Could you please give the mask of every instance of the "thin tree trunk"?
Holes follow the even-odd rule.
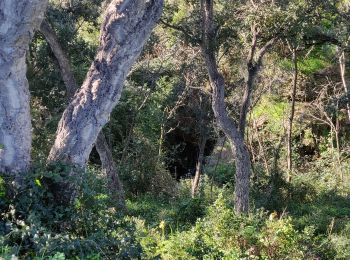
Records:
[[[244,142],[244,138],[239,131],[237,126],[227,113],[225,106],[225,82],[223,76],[219,73],[214,51],[215,31],[213,21],[213,0],[202,0],[202,11],[204,19],[204,27],[202,51],[204,56],[212,88],[212,106],[214,114],[218,124],[225,134],[230,143],[232,151],[236,156],[235,194],[235,209],[236,213],[247,213],[249,209],[249,189],[251,165],[250,156],[246,146]]]
[[[59,65],[60,72],[66,88],[67,93],[67,97],[70,101],[79,87],[77,83],[72,69],[70,65],[70,62],[65,51],[63,49],[60,43],[55,31],[51,28],[50,24],[45,20],[43,20],[40,26],[40,31],[49,45]]]
[[[262,60],[264,56],[268,49],[272,47],[276,39],[274,37],[266,43],[261,49],[257,50],[257,40],[258,42],[257,35],[256,27],[255,25],[251,27],[252,35],[252,39],[251,48],[248,57],[247,64],[247,78],[245,84],[245,88],[241,107],[240,111],[239,126],[239,131],[244,138],[245,133],[247,118],[247,114],[248,114],[251,101],[251,97],[254,87],[254,82],[262,64]]]
[[[338,114],[336,117],[335,133],[336,145],[337,160],[338,166],[338,172],[341,179],[342,182],[343,180],[343,175],[341,167],[341,154],[340,149],[339,132],[339,123],[340,125]]]
[[[213,191],[214,179],[215,175],[214,174],[216,171],[220,161],[222,157],[223,150],[226,142],[226,137],[224,137],[220,151],[220,152],[215,165],[212,178],[211,179],[210,192],[210,196],[211,200],[213,196]]]
[[[134,121],[135,119],[133,118],[131,123],[129,131],[126,139],[124,143],[123,144],[123,148],[120,162],[121,166],[122,164],[123,166],[126,161],[128,153],[128,149],[132,139],[134,132],[134,127],[135,123]]]
[[[205,146],[207,141],[207,137],[205,136],[203,136],[200,143],[199,148],[198,160],[197,160],[195,176],[192,185],[192,197],[193,199],[196,195],[198,191],[200,178],[201,176],[203,165],[204,160],[204,156]]]
[[[252,93],[254,84],[254,80],[258,71],[258,67],[257,66],[253,64],[252,60],[249,60],[247,64],[248,77],[245,84],[245,89],[243,97],[243,100],[240,113],[239,128],[240,131],[242,136],[244,136],[246,127],[247,116],[249,109],[251,98]],[[254,54],[253,50],[251,55],[255,55]],[[253,59],[253,56],[250,58]]]
[[[56,139],[48,158],[48,162],[61,161],[81,167],[85,167],[90,153],[99,133],[108,120],[112,110],[118,102],[123,88],[124,81],[131,67],[138,57],[155,24],[158,20],[162,12],[163,0],[113,0],[107,9],[104,21],[101,28],[100,45],[96,57],[89,70],[82,86],[64,112],[58,127]]]
[[[163,123],[161,124],[160,133],[158,148],[158,152],[157,163],[159,163],[161,159],[163,152],[163,146],[164,138],[165,124]]]
[[[262,140],[260,138],[259,132],[257,128],[255,127],[254,126],[257,137],[257,139],[259,147],[259,150],[263,159],[265,167],[265,168],[267,175],[270,175],[270,171],[269,169],[268,162],[264,147],[263,148]]]
[[[99,155],[101,162],[103,171],[106,175],[108,183],[109,190],[114,198],[116,199],[119,208],[125,208],[124,190],[117,171],[117,168],[113,159],[113,157],[102,130],[101,130],[95,143],[96,149]],[[40,31],[44,36],[46,40],[50,46],[53,53],[59,64],[61,74],[66,87],[68,100],[70,100],[73,98],[74,94],[78,88],[69,60],[66,54],[63,50],[59,42],[59,40],[55,32],[45,19],[40,26]]]
[[[288,173],[287,178],[287,182],[291,182],[292,164],[292,137],[293,123],[295,111],[295,103],[297,86],[298,74],[298,68],[297,61],[296,50],[294,47],[293,51],[292,56],[294,68],[293,80],[293,84],[291,96],[291,109],[288,122],[287,133],[287,167]]]
[[[120,180],[111,150],[110,150],[107,142],[105,137],[101,131],[97,139],[96,144],[96,148],[101,160],[103,166],[103,170],[107,177],[108,181],[108,186],[109,190],[113,197],[117,202],[117,207],[120,209],[125,209],[125,196],[123,186]]]
[[[348,97],[349,95],[349,91],[348,86],[347,84],[345,75],[346,71],[346,58],[345,51],[342,51],[340,57],[339,56],[340,74],[341,78],[345,93]],[[350,123],[350,108],[349,101],[347,105],[347,109],[348,119]]]
[[[256,160],[255,150],[253,144],[253,135],[251,134],[247,136],[247,142],[249,142],[249,147],[248,149],[250,150],[251,158],[252,162],[255,162]]]
[[[271,174],[271,178],[279,172],[278,167],[278,162],[280,158],[280,152],[282,147],[283,141],[284,139],[285,141],[286,130],[284,127],[284,133],[282,134],[278,143],[274,148],[273,155],[273,160]]]
[[[27,171],[30,166],[31,158],[31,132],[30,97],[28,83],[26,76],[27,67],[26,64],[26,53],[33,36],[33,31],[41,24],[47,4],[47,0],[34,0],[30,1],[22,0],[1,0],[0,3],[0,172],[5,173],[13,174]]]

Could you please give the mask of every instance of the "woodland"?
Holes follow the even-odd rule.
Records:
[[[155,259],[350,259],[350,0],[52,0],[0,0],[0,259]]]

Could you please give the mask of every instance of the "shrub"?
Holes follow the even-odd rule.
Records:
[[[336,253],[337,253],[335,259],[350,259],[350,222],[348,222],[343,231],[338,235],[332,235],[331,238],[332,243],[334,246]]]
[[[202,219],[197,220],[196,224],[189,231],[173,231],[168,236],[164,235],[159,227],[148,229],[142,225],[137,228],[143,232],[138,232],[138,238],[144,250],[144,254],[145,259],[150,259],[156,257],[163,259],[234,259],[247,258],[252,259],[256,258],[263,259],[330,259],[334,258],[335,253],[330,242],[327,237],[321,237],[314,235],[314,227],[307,227],[302,231],[298,231],[293,225],[293,219],[288,216],[278,216],[277,213],[268,214],[260,210],[256,214],[242,215],[236,215],[232,209],[232,204],[230,200],[226,199],[222,193],[213,205],[209,207],[207,215]]]
[[[10,198],[5,208],[1,215],[0,224],[0,248],[6,249],[6,251],[24,258],[30,258],[48,256],[59,256],[58,252],[69,258],[78,257],[88,259],[97,255],[104,258],[138,258],[141,252],[141,248],[134,237],[135,225],[131,218],[125,217],[113,207],[113,202],[109,199],[104,180],[96,172],[88,171],[64,179],[65,182],[69,181],[71,185],[76,188],[73,202],[65,205],[55,199],[55,195],[50,188],[62,184],[62,178],[67,176],[67,172],[71,172],[71,168],[59,165],[46,168],[37,168],[26,176],[21,187],[16,193],[14,198]]]

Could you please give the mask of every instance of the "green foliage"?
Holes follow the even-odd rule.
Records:
[[[188,228],[196,222],[197,218],[202,217],[205,213],[206,207],[208,203],[203,197],[191,198],[190,195],[190,187],[183,187],[179,187],[179,191],[171,196],[158,195],[152,194],[141,195],[127,203],[130,214],[144,220],[146,224],[152,227],[158,226],[161,221],[165,221],[167,231],[174,229],[182,230]],[[181,183],[180,186],[184,186],[187,184]]]
[[[309,57],[309,58],[302,60],[298,65],[299,68],[301,72],[307,75],[309,75],[315,72],[319,71],[324,68],[326,67],[330,64],[328,62],[319,58],[317,58]]]
[[[227,184],[233,184],[234,182],[234,175],[236,171],[235,166],[233,163],[220,163],[216,165],[211,167],[207,167],[206,169],[206,173],[211,180],[217,185],[221,186]]]
[[[5,183],[4,177],[3,179],[0,175],[0,198],[4,199],[2,198],[4,198],[6,193],[5,194],[6,190]]]
[[[58,165],[47,169],[43,168],[37,169],[32,173],[27,175],[20,189],[16,192],[16,196],[3,206],[0,222],[1,227],[0,234],[1,247],[6,248],[13,254],[28,258],[54,255],[57,259],[63,255],[69,259],[75,257],[94,259],[89,257],[99,254],[105,258],[115,257],[124,258],[136,258],[142,250],[136,241],[134,235],[135,228],[132,219],[125,217],[113,207],[113,203],[110,199],[103,179],[96,177],[96,171],[83,173],[68,176],[66,173],[71,173],[73,169]],[[63,192],[67,193],[73,186],[75,191],[74,203],[67,204],[57,203],[57,196],[66,196]],[[63,190],[58,188],[62,185],[67,187]],[[63,254],[56,254],[58,252]]]
[[[348,4],[343,1],[303,0],[283,1],[215,1],[214,14],[216,37],[212,43],[226,83],[227,107],[234,118],[238,118],[239,106],[243,94],[247,55],[251,49],[253,24],[257,31],[257,50],[273,37],[279,38],[265,56],[262,71],[255,79],[247,144],[255,157],[250,197],[252,209],[250,214],[238,216],[233,211],[234,176],[235,166],[231,159],[219,161],[216,166],[205,167],[198,197],[190,198],[191,179],[176,181],[169,171],[171,163],[182,159],[177,152],[185,148],[186,143],[178,140],[179,135],[188,135],[186,141],[196,149],[196,138],[204,133],[214,139],[211,114],[207,70],[200,51],[203,25],[200,3],[194,0],[166,1],[162,25],[156,28],[137,63],[130,74],[120,101],[104,131],[112,150],[127,197],[127,216],[116,210],[114,201],[110,198],[104,174],[98,170],[100,162],[94,150],[87,173],[65,165],[37,166],[26,176],[20,189],[10,189],[13,179],[0,178],[0,258],[11,259],[13,255],[26,259],[344,259],[350,258],[350,233],[349,216],[350,168],[346,112],[338,106],[338,96],[344,92],[337,72],[339,51],[348,45]],[[67,102],[65,87],[52,51],[38,32],[32,43],[27,57],[33,129],[33,160],[35,165],[45,162],[54,138],[56,127]],[[108,1],[96,0],[65,1],[70,4],[62,8],[62,1],[51,0],[47,16],[71,62],[78,84],[82,83],[97,50],[102,8]],[[292,64],[290,60],[291,47],[297,47],[299,75],[296,111],[293,132],[293,174],[291,183],[285,182],[285,129],[289,111]],[[317,105],[319,96],[326,100],[334,99],[330,121],[339,128],[340,142],[339,152],[335,147],[328,125],[314,125],[325,119],[323,115],[307,115],[307,107]],[[298,155],[298,149],[311,144],[315,146],[315,154],[309,157]],[[173,143],[167,141],[172,131],[180,132]],[[185,92],[186,99],[178,101]],[[0,152],[6,148],[0,143]],[[198,115],[205,117],[202,123]]]
[[[335,259],[346,259],[350,258],[350,222],[348,221],[344,228],[340,233],[339,235],[332,235],[331,238],[333,244],[337,253]]]
[[[236,215],[233,210],[232,188],[222,188],[214,203],[210,203],[210,182],[205,177],[201,184],[201,191],[198,197],[194,199],[190,198],[190,182],[182,181],[175,196],[163,195],[150,195],[138,196],[128,201],[127,205],[130,216],[123,216],[116,211],[106,189],[105,181],[95,168],[70,179],[70,183],[77,183],[78,192],[71,206],[63,205],[52,200],[55,195],[52,191],[53,183],[67,180],[66,172],[71,172],[72,168],[57,164],[48,168],[39,168],[32,172],[24,182],[24,186],[15,197],[3,203],[0,227],[1,258],[9,259],[13,254],[33,259],[70,259],[75,256],[84,259],[97,259],[104,258],[131,259],[135,258],[150,259],[158,258],[165,259],[237,259],[245,257],[267,259],[307,259],[311,258],[330,259],[346,259],[348,255],[349,226],[348,219],[350,206],[346,198],[341,195],[345,190],[339,190],[339,194],[331,193],[332,186],[327,187],[327,172],[317,175],[311,174],[294,178],[292,184],[286,184],[280,176],[276,175],[275,180],[260,173],[259,178],[253,185],[252,200],[256,205],[270,207],[271,211],[256,210],[248,215]],[[269,197],[268,201],[262,202],[260,197]]]
[[[313,49],[312,48],[306,57],[298,57],[298,68],[299,72],[305,75],[309,76],[326,68],[330,66],[331,65],[332,55],[334,55],[335,49],[334,47],[330,45],[326,45],[326,46],[317,47]],[[291,71],[292,71],[294,65],[293,65],[291,60],[284,59],[281,63],[282,67]]]
[[[208,213],[203,219],[199,219],[195,225],[188,231],[176,232],[172,231],[168,236],[164,236],[161,232],[160,228],[146,229],[142,222],[138,226],[140,243],[144,249],[144,258],[149,259],[156,257],[163,259],[236,259],[244,257],[268,259],[302,259],[306,258],[319,257],[328,259],[334,256],[334,252],[331,248],[330,243],[326,238],[319,238],[313,234],[312,226],[300,231],[296,230],[292,223],[294,220],[290,217],[279,217],[274,213],[268,215],[264,212],[260,212],[246,216],[238,216],[233,213],[232,208],[232,204],[221,194],[215,203],[208,208]]]
[[[265,124],[264,129],[271,134],[280,134],[283,130],[283,122],[285,119],[288,111],[288,107],[289,107],[288,103],[277,96],[272,95],[268,95],[262,97],[260,101],[254,108],[252,112],[252,120],[261,121],[261,124]]]

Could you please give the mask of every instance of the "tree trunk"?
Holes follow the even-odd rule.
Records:
[[[214,51],[215,31],[213,21],[213,0],[202,0],[202,10],[204,18],[204,29],[202,50],[205,60],[212,88],[212,108],[218,124],[225,134],[231,145],[232,151],[235,155],[236,163],[235,190],[235,209],[236,213],[247,213],[249,209],[249,187],[251,167],[250,155],[244,142],[244,138],[239,131],[238,127],[235,123],[229,116],[226,110],[225,103],[225,82],[223,76],[219,73]]]
[[[199,147],[199,151],[198,158],[196,166],[196,170],[194,179],[192,185],[192,197],[193,199],[196,195],[198,191],[199,184],[200,178],[202,171],[204,159],[204,155],[205,147],[207,139],[206,137],[202,137],[201,140]]]
[[[116,169],[117,168],[113,159],[113,155],[109,148],[108,144],[105,137],[101,131],[97,138],[96,145],[97,153],[98,151],[102,164],[102,168],[107,177],[108,181],[108,187],[113,197],[117,202],[117,207],[120,209],[125,209],[125,196],[123,187]]]
[[[113,159],[112,153],[108,145],[105,137],[102,131],[98,135],[95,145],[101,161],[103,171],[106,175],[108,183],[108,188],[112,195],[116,199],[119,208],[125,208],[124,190],[117,171],[117,168]],[[50,46],[53,53],[59,64],[61,74],[66,87],[67,92],[67,96],[69,100],[73,98],[74,94],[78,88],[75,78],[68,59],[66,54],[63,50],[59,42],[59,40],[56,34],[45,19],[40,26],[40,30],[43,35]]]
[[[262,64],[262,60],[267,50],[272,47],[276,39],[277,38],[273,38],[266,42],[262,48],[258,49],[257,42],[258,44],[258,33],[255,25],[251,27],[252,33],[252,37],[251,48],[248,56],[247,65],[247,78],[245,84],[245,89],[243,97],[240,111],[239,126],[239,131],[244,138],[245,133],[247,118],[247,114],[248,114],[251,101],[251,98],[254,86],[254,82]]]
[[[243,97],[243,102],[241,107],[239,125],[239,132],[240,130],[242,136],[245,136],[245,132],[246,126],[247,116],[249,109],[254,82],[257,72],[257,68],[253,65],[250,63],[247,64],[248,75],[247,82],[246,80],[245,87],[245,91]]]
[[[68,58],[65,52],[62,48],[57,35],[55,31],[51,27],[49,23],[45,19],[41,24],[40,31],[49,45],[59,65],[60,72],[66,88],[67,94],[67,99],[71,100],[78,88],[79,88],[74,75]]]
[[[346,58],[345,51],[342,51],[340,57],[339,56],[340,74],[343,86],[345,93],[348,97],[349,100],[349,91],[346,79]],[[347,105],[347,109],[348,119],[350,123],[350,105],[348,101]]]
[[[340,146],[339,133],[340,125],[338,113],[337,113],[336,117],[335,130],[334,128],[335,134],[336,147],[337,161],[338,165],[337,170],[340,176],[342,182],[343,180],[343,175],[341,167],[341,153]],[[337,109],[338,111],[338,108]]]
[[[144,0],[114,0],[108,7],[105,16],[105,20],[102,25],[101,29],[100,44],[96,57],[89,70],[82,86],[76,94],[64,112],[58,127],[56,139],[48,158],[48,162],[61,161],[82,167],[86,165],[89,155],[98,135],[102,128],[108,121],[110,113],[119,100],[122,90],[124,81],[131,67],[139,55],[155,24],[159,18],[162,10],[163,0],[152,0],[148,1]]]
[[[48,1],[43,0],[34,0],[30,1],[20,0],[0,0],[0,105],[0,172],[7,173],[17,173],[26,171],[30,167],[31,133],[30,98],[28,83],[26,76],[26,53],[33,36],[33,31],[41,24]]]
[[[259,153],[260,153],[262,158],[264,162],[265,168],[265,172],[266,170],[267,175],[270,175],[270,173],[268,161],[265,151],[264,146],[263,148],[263,143],[260,137],[259,131],[258,131],[257,127],[254,127],[257,138],[258,143],[259,147]]]
[[[292,56],[293,58],[294,69],[293,82],[293,86],[291,96],[291,110],[288,122],[287,133],[287,167],[288,173],[287,178],[287,182],[291,182],[292,164],[292,133],[293,123],[295,111],[295,102],[297,85],[298,75],[297,57],[295,48],[294,47]]]

